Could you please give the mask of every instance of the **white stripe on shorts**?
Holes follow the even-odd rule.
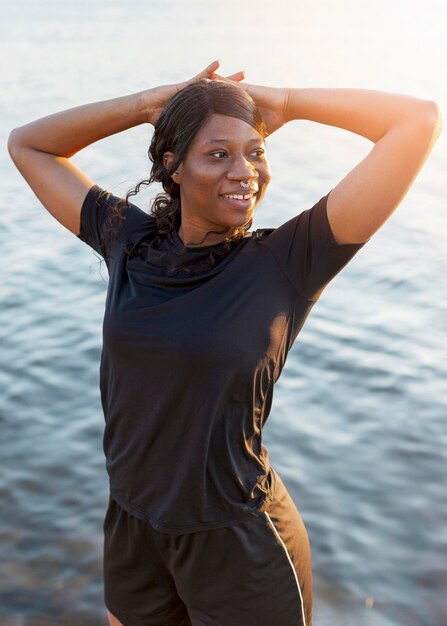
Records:
[[[306,626],[306,623],[304,611],[304,604],[300,586],[296,572],[286,547],[284,543],[267,512],[268,511],[264,511],[265,514],[278,539],[283,547],[291,567],[294,575],[299,594],[301,603],[302,618],[303,622],[303,626]]]

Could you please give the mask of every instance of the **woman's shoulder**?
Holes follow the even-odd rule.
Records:
[[[113,246],[117,243],[122,243],[132,246],[144,237],[146,239],[154,236],[156,232],[156,219],[136,204],[97,185],[93,185],[90,189],[84,201],[81,211],[81,229],[79,237],[104,257],[108,257]]]

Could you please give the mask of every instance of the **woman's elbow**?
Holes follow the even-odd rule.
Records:
[[[442,114],[441,109],[439,105],[436,101],[432,100],[426,100],[426,118],[430,126],[435,129],[437,135],[439,136],[442,130]]]
[[[17,156],[18,152],[22,146],[20,135],[20,128],[15,128],[11,130],[11,131],[8,137],[7,145],[8,151],[13,161],[14,161]]]

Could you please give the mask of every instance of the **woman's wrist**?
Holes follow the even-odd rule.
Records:
[[[188,84],[185,81],[184,83],[170,84],[158,86],[145,90],[140,93],[140,112],[142,116],[142,123],[146,122],[153,125],[155,124],[163,109],[172,96],[173,96]]]
[[[155,107],[154,94],[155,88],[151,88],[143,91],[138,94],[139,98],[137,106],[137,114],[140,120],[140,123],[148,123],[153,124],[154,112]]]

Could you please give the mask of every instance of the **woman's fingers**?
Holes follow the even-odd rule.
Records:
[[[218,59],[209,64],[205,69],[200,72],[193,78],[180,84],[182,88],[187,85],[202,79],[216,80],[220,80],[232,83],[239,83],[245,79],[245,72],[241,71],[234,73],[227,77],[222,76],[216,72],[220,65],[220,60]]]
[[[220,60],[215,60],[205,68],[205,69],[195,76],[195,79],[212,78],[216,69],[220,66]]]
[[[245,79],[245,73],[244,71],[240,71],[227,77],[229,79],[235,81],[240,81]]]
[[[245,88],[244,84],[240,84],[239,80],[240,81],[242,81],[245,77],[245,72],[241,71],[227,77],[214,73],[212,78],[215,79],[220,80],[231,83],[231,84],[238,83],[238,86]]]
[[[200,80],[205,79],[213,79],[215,76],[215,70],[220,66],[220,60],[215,60],[204,69],[192,78],[188,80],[178,84],[179,90],[183,89],[183,88]]]
[[[220,60],[218,59],[210,64],[201,72],[194,78],[199,79],[205,78],[225,80],[226,79],[236,82],[243,80],[245,77],[245,71],[240,71],[235,73],[225,78],[215,73],[220,65]]]
[[[174,95],[189,85],[193,84],[199,80],[205,79],[212,80],[216,79],[239,85],[243,88],[247,89],[246,85],[239,82],[245,79],[245,71],[239,71],[227,77],[216,74],[216,70],[220,67],[220,59],[217,59],[208,65],[207,67],[192,78],[186,81],[173,84],[160,86],[157,90],[158,91],[157,98],[157,106],[158,114],[152,115],[151,123],[155,123],[156,119],[168,100]]]

